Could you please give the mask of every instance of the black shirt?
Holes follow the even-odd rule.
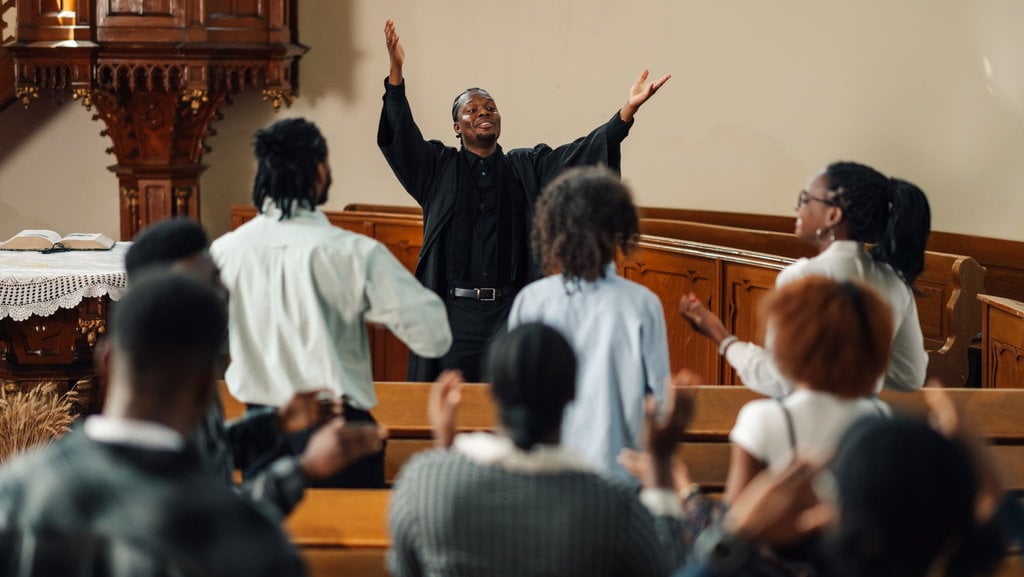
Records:
[[[497,248],[499,241],[498,234],[500,213],[499,204],[501,192],[497,184],[497,163],[500,155],[495,154],[482,158],[464,148],[461,151],[473,176],[476,192],[475,199],[476,207],[469,264],[465,279],[474,287],[495,287],[499,281],[496,259]]]

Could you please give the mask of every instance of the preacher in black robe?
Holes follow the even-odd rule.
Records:
[[[423,241],[415,274],[421,282],[445,300],[453,337],[452,349],[442,359],[426,359],[410,354],[408,378],[415,381],[433,380],[442,369],[460,368],[468,381],[479,381],[479,357],[486,344],[502,330],[517,289],[539,277],[528,246],[534,204],[545,185],[567,167],[600,164],[620,171],[620,144],[628,134],[636,111],[669,79],[669,75],[648,84],[646,69],[631,88],[626,104],[607,122],[580,139],[556,148],[545,145],[505,151],[497,144],[502,118],[488,92],[471,87],[454,99],[452,111],[455,134],[463,142],[460,148],[447,146],[440,141],[424,139],[413,118],[406,94],[403,74],[404,54],[394,23],[388,19],[384,28],[391,66],[385,89],[377,142],[398,180],[423,209],[424,228]]]

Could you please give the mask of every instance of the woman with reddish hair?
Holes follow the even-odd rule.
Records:
[[[770,295],[763,308],[766,324],[774,331],[776,346],[773,352],[774,362],[781,374],[794,383],[794,391],[785,398],[754,400],[742,408],[730,436],[732,453],[726,488],[726,500],[738,494],[755,475],[765,469],[781,471],[797,457],[817,461],[828,457],[833,451],[841,435],[853,421],[868,415],[884,416],[889,414],[888,406],[870,395],[889,362],[892,323],[888,305],[868,285],[847,281],[838,282],[823,276],[812,276],[786,285]]]

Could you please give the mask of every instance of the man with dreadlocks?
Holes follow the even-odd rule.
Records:
[[[331,179],[326,142],[315,125],[303,119],[285,119],[257,132],[254,145],[258,166],[252,198],[260,213],[252,220],[215,241],[209,249],[221,271],[221,279],[230,292],[230,364],[224,377],[232,394],[247,405],[280,407],[297,392],[328,389],[343,399],[345,421],[375,421],[369,412],[376,404],[365,323],[384,324],[419,356],[438,357],[446,352],[452,342],[445,311],[439,298],[420,284],[383,245],[370,238],[332,226],[319,207],[326,201]],[[383,485],[383,452],[348,467],[339,476],[314,486],[374,487]],[[309,431],[291,437],[291,454],[300,454],[309,438]]]
[[[404,188],[424,209],[424,235],[416,275],[422,283],[444,297],[454,338],[451,350],[438,362],[410,355],[409,380],[433,380],[441,369],[460,369],[468,381],[479,381],[480,355],[487,343],[503,330],[516,291],[539,275],[528,250],[529,229],[533,206],[543,186],[569,166],[601,164],[619,172],[621,143],[627,137],[635,113],[671,76],[646,84],[648,73],[645,69],[631,88],[626,104],[607,122],[575,142],[555,148],[542,144],[529,149],[503,150],[497,142],[501,131],[501,116],[490,94],[479,88],[469,88],[456,98],[451,109],[456,137],[462,141],[460,150],[435,140],[426,141],[414,121],[405,92],[403,72],[404,52],[393,21],[386,21],[385,37],[390,60],[390,73],[385,82],[384,102],[377,138],[379,147]]]

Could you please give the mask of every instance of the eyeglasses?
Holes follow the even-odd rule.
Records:
[[[833,199],[821,198],[813,196],[803,189],[799,193],[796,205],[796,210],[813,201],[819,202],[828,206],[838,206],[837,202]]]

